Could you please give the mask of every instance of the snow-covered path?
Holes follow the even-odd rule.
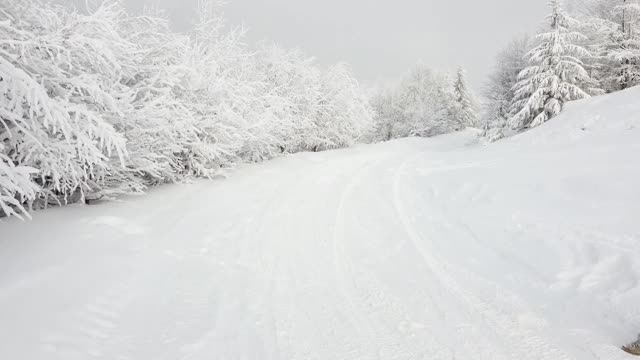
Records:
[[[23,223],[14,219],[0,223],[0,359],[51,360],[98,359],[258,359],[470,359],[479,360],[522,359],[628,359],[616,346],[633,339],[640,329],[640,143],[637,129],[615,134],[615,140],[605,135],[553,142],[553,128],[543,146],[527,136],[491,146],[470,145],[474,134],[462,133],[431,139],[410,139],[317,154],[302,154],[242,168],[230,179],[164,187],[148,195],[88,207],[74,206],[36,213],[34,221]]]

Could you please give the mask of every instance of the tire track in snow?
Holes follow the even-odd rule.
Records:
[[[345,216],[345,203],[357,185],[361,184],[362,177],[373,168],[388,159],[383,159],[358,172],[358,176],[354,176],[343,193],[336,217],[336,224],[334,236],[335,259],[338,273],[342,274],[341,278],[351,278],[351,284],[344,283],[344,290],[358,309],[361,307],[369,310],[368,317],[377,319],[377,328],[372,326],[376,341],[386,345],[378,350],[378,357],[385,359],[414,359],[428,357],[432,359],[450,359],[453,355],[452,351],[432,339],[439,337],[434,331],[427,334],[415,335],[415,329],[423,333],[428,330],[420,323],[415,323],[400,299],[387,294],[382,284],[369,274],[363,273],[356,273],[354,264],[349,266],[344,246],[346,238],[345,233],[345,221],[350,221],[351,226],[358,221],[358,216],[349,217]],[[366,196],[379,196],[377,189],[365,189]],[[438,307],[438,303],[432,300],[428,303],[424,303],[425,307]],[[372,176],[378,176],[383,172],[378,171],[368,174]],[[385,247],[394,245],[387,239]],[[429,294],[424,294],[426,299],[430,298]]]
[[[124,335],[120,331],[122,324],[122,313],[134,299],[132,290],[134,285],[133,277],[123,277],[124,281],[119,281],[114,285],[105,289],[100,293],[91,297],[86,303],[63,316],[53,329],[43,336],[40,341],[45,352],[50,353],[63,354],[68,359],[101,358],[110,359],[125,358],[127,352],[132,351],[133,343]],[[103,350],[108,343],[108,353]]]
[[[551,345],[534,334],[522,329],[512,315],[505,314],[493,305],[481,299],[472,293],[464,289],[464,286],[457,284],[455,277],[448,275],[455,269],[450,263],[446,265],[438,260],[433,250],[425,251],[421,244],[423,242],[411,223],[402,203],[400,189],[401,177],[411,159],[404,161],[397,169],[393,185],[393,191],[394,207],[398,214],[407,235],[417,252],[421,256],[426,267],[430,269],[445,288],[453,294],[455,298],[463,302],[471,311],[480,313],[482,322],[491,326],[492,330],[504,338],[511,339],[510,344],[520,344],[518,354],[512,354],[522,359],[532,358],[531,359],[567,360],[574,359],[558,348]],[[462,272],[460,268],[454,270],[459,272],[458,279],[472,279],[478,283],[480,279],[469,272]]]
[[[349,182],[341,193],[336,211],[331,242],[333,258],[333,264],[340,291],[345,299],[350,312],[355,318],[354,324],[359,333],[363,334],[367,338],[366,343],[369,344],[374,359],[381,360],[379,344],[382,338],[375,333],[374,327],[369,317],[360,310],[360,306],[356,302],[356,298],[350,289],[352,287],[356,288],[355,284],[348,284],[346,280],[349,277],[353,283],[353,278],[348,274],[345,263],[345,246],[344,242],[346,241],[344,225],[344,210],[347,199],[352,193],[356,186],[362,181],[362,177],[366,171],[384,161],[384,159],[363,167],[351,177]]]

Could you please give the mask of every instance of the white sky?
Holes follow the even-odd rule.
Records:
[[[248,41],[270,40],[286,47],[299,47],[324,65],[344,60],[349,63],[360,80],[367,83],[390,80],[401,76],[408,68],[419,60],[436,68],[446,69],[461,65],[467,68],[473,86],[479,87],[492,67],[495,54],[513,35],[534,30],[542,23],[547,12],[545,0],[319,0],[227,0],[226,13],[230,25],[244,24],[249,30]],[[187,30],[192,22],[196,0],[123,0],[132,11],[139,11],[144,4],[151,4],[168,10],[176,29]]]

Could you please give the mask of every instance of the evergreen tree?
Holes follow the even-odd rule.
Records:
[[[470,127],[477,127],[478,125],[477,102],[474,96],[471,92],[467,83],[466,74],[465,70],[461,67],[459,67],[456,73],[454,84],[454,93],[456,101],[459,107],[460,122],[465,126]]]
[[[564,104],[569,101],[585,98],[591,96],[583,88],[591,79],[581,59],[589,57],[590,53],[576,42],[585,39],[584,35],[569,29],[570,18],[566,15],[560,5],[560,0],[550,0],[552,11],[548,18],[550,25],[549,31],[540,34],[536,37],[541,43],[527,54],[530,65],[519,74],[519,81],[516,87],[513,109],[518,112],[510,120],[510,125],[516,129],[538,126],[560,113]]]

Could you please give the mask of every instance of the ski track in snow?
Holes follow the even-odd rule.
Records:
[[[524,151],[519,143],[485,147],[469,144],[474,135],[466,132],[426,140],[410,139],[317,154],[301,154],[239,169],[231,179],[162,187],[145,196],[87,207],[73,206],[36,213],[33,221],[24,223],[13,219],[0,224],[0,359],[54,360],[93,359],[364,359],[381,360],[404,359],[525,359],[628,359],[617,346],[633,338],[640,325],[640,226],[636,220],[640,210],[639,172],[636,142],[542,152]]]

